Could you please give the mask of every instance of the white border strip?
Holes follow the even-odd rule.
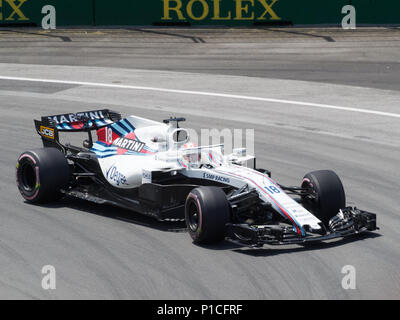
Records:
[[[268,102],[293,105],[298,105],[302,106],[326,109],[330,109],[368,114],[396,118],[400,118],[400,114],[365,109],[346,107],[324,104],[303,102],[299,101],[278,99],[258,97],[239,95],[197,91],[171,89],[152,87],[138,86],[114,84],[99,83],[93,82],[73,81],[65,80],[43,79],[34,78],[16,77],[0,76],[0,80],[4,80],[25,81],[47,83],[65,84],[76,85],[91,86],[113,88],[139,90],[152,91],[181,94],[206,96],[219,97],[233,99],[237,99]]]

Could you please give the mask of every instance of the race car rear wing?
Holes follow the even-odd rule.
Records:
[[[58,132],[88,132],[90,142],[92,142],[91,131],[96,130],[113,123],[121,120],[121,114],[107,109],[97,110],[74,113],[62,114],[47,116],[42,116],[40,120],[34,120],[36,131],[42,138],[44,146],[49,146],[62,147],[59,142],[59,136]]]
[[[59,131],[86,131],[100,128],[107,125],[120,120],[121,118],[121,114],[107,109],[98,110],[73,113],[63,114],[48,116],[43,116],[41,120],[42,124],[49,125],[55,127]]]

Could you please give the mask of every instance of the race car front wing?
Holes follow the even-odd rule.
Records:
[[[252,247],[260,247],[266,244],[274,245],[295,244],[299,244],[309,242],[315,242],[344,237],[368,231],[373,231],[379,229],[376,224],[376,214],[350,207],[348,207],[340,210],[338,214],[331,219],[328,224],[328,229],[322,225],[322,230],[312,230],[309,228],[305,236],[300,235],[294,230],[292,226],[279,224],[275,225],[255,225],[227,223],[227,240],[242,245],[246,245]]]

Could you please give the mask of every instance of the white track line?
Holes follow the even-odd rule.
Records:
[[[331,105],[290,100],[268,98],[238,95],[209,92],[197,91],[160,88],[155,87],[135,86],[129,85],[111,84],[92,82],[74,81],[64,80],[44,79],[20,77],[16,77],[0,76],[0,80],[7,80],[24,81],[48,83],[78,85],[102,87],[138,90],[152,91],[183,94],[219,97],[233,99],[237,99],[268,102],[293,105],[297,105],[316,108],[329,109],[369,114],[395,118],[400,118],[400,114],[357,108],[346,107]]]

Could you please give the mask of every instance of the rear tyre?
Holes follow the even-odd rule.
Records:
[[[70,175],[68,162],[64,154],[59,150],[55,148],[42,148],[24,152],[18,159],[16,171],[16,180],[18,188],[23,198],[27,201],[33,203],[42,203],[54,201],[59,199],[61,195],[60,190],[68,185]]]
[[[312,200],[304,199],[304,205],[309,210],[320,220],[327,226],[330,219],[339,213],[339,209],[344,208],[346,204],[344,188],[340,179],[335,172],[328,170],[320,170],[311,172],[305,175],[302,182],[302,188],[308,189],[316,198]]]
[[[222,189],[217,187],[199,187],[192,190],[187,197],[185,207],[185,218],[188,231],[195,244],[215,244],[222,241],[225,237],[226,233],[226,225],[229,221],[230,215],[230,206],[226,196]]]

